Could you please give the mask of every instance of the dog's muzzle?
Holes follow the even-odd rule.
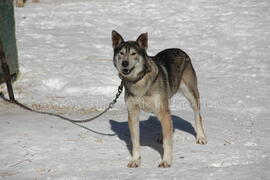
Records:
[[[126,68],[122,69],[122,73],[125,75],[127,75],[131,73],[134,69],[136,67],[132,67],[131,69]]]

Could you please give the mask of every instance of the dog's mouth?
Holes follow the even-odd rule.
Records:
[[[128,69],[126,68],[122,69],[122,73],[125,75],[127,75],[131,73],[134,69],[135,67],[130,68],[132,69]]]

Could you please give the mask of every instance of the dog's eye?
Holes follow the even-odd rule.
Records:
[[[130,54],[133,56],[136,55],[136,52],[134,52]]]
[[[124,55],[124,53],[122,52],[120,52],[120,55]]]

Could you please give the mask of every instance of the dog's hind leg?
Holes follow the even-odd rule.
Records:
[[[135,168],[140,166],[140,143],[139,126],[139,108],[137,107],[131,107],[133,108],[128,108],[128,124],[131,137],[132,145],[132,158],[128,164],[127,166],[130,168]]]
[[[195,116],[195,121],[197,134],[196,137],[196,142],[199,144],[206,144],[207,142],[204,131],[203,127],[202,120],[200,112],[200,103],[199,92],[197,86],[197,80],[196,75],[191,63],[188,63],[183,73],[182,78],[180,84],[180,89],[183,94],[188,100],[190,102],[194,112]]]

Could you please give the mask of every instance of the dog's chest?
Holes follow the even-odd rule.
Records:
[[[154,95],[146,96],[148,95],[140,97],[136,96],[130,96],[126,99],[126,103],[129,109],[130,108],[134,108],[132,107],[137,106],[142,110],[146,112],[156,112],[160,107],[161,102],[160,99],[160,95],[156,94],[152,94]]]
[[[129,88],[129,92],[134,96],[137,97],[141,97],[145,96],[146,92],[147,94],[148,87],[147,89],[146,84],[143,79],[142,81],[141,79],[141,81],[135,84],[131,84]]]

